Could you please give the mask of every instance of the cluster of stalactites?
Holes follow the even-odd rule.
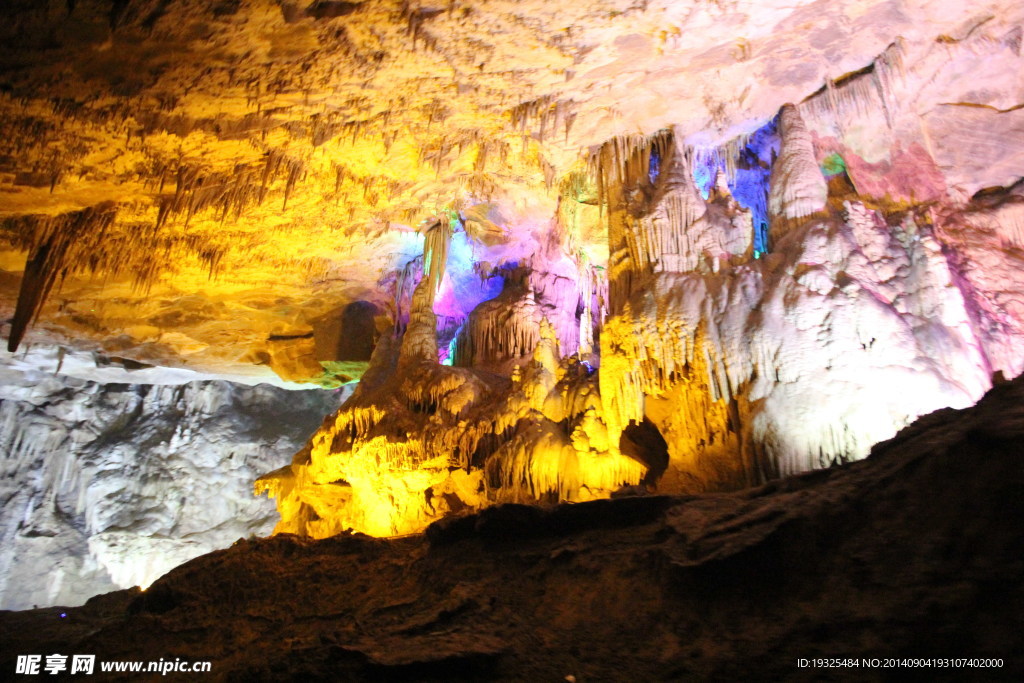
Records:
[[[514,372],[512,391],[492,422],[480,422],[469,429],[479,435],[474,452],[482,442],[492,450],[483,460],[488,499],[494,502],[534,502],[540,500],[575,501],[604,496],[622,486],[637,484],[647,470],[643,464],[610,450],[605,426],[600,417],[600,399],[594,379],[584,365],[572,358],[562,359],[555,327],[543,318],[538,329],[539,338],[530,361]]]
[[[657,325],[649,310],[639,311],[628,305],[623,315],[614,317],[603,332],[602,340],[608,340],[602,346],[601,393],[605,418],[615,436],[631,422],[639,423],[644,419],[645,396],[660,396],[672,381],[686,380],[706,388],[710,401],[729,400],[735,390],[748,376],[748,366],[738,362],[727,363],[723,344],[714,325],[690,327],[682,322],[682,315],[671,326]],[[673,295],[669,305],[680,305]]]
[[[610,209],[631,190],[652,184],[656,177],[657,171],[652,172],[668,159],[676,144],[673,131],[666,129],[649,136],[637,135],[622,135],[614,137],[602,144],[588,159],[588,173],[596,181],[599,205]]]
[[[906,76],[903,60],[903,45],[901,39],[897,39],[866,68],[838,79],[827,78],[823,88],[800,104],[801,115],[809,121],[818,122],[831,129],[840,137],[844,135],[851,119],[871,115],[880,109],[883,113],[887,127],[892,128],[900,101],[899,90]]]
[[[669,130],[652,139],[642,136],[618,136],[606,142],[592,154],[588,161],[588,171],[595,180],[599,205],[607,221],[609,249],[609,308],[614,312],[628,296],[633,286],[634,278],[642,277],[647,260],[644,256],[648,251],[632,229],[628,208],[629,201],[636,193],[648,199],[656,180],[651,171],[663,164],[674,138]]]
[[[18,347],[31,321],[37,317],[52,288],[68,275],[82,273],[114,275],[131,274],[137,288],[146,290],[174,259],[174,251],[180,248],[203,262],[213,277],[224,254],[224,247],[192,233],[167,231],[172,217],[182,215],[186,229],[194,216],[203,212],[214,212],[222,222],[229,216],[236,219],[251,205],[264,203],[271,183],[281,176],[285,178],[283,209],[287,207],[289,196],[306,172],[305,162],[271,150],[266,154],[262,165],[240,164],[230,173],[211,173],[199,164],[181,164],[175,169],[168,165],[160,167],[152,183],[156,191],[156,217],[135,221],[123,217],[137,211],[136,206],[106,202],[55,216],[25,215],[6,219],[0,227],[0,236],[15,247],[29,252],[8,344],[11,352]],[[174,193],[163,192],[169,179],[174,179]]]
[[[462,320],[449,348],[449,358],[455,366],[485,368],[507,375],[511,368],[509,361],[522,358],[531,353],[538,341],[538,327],[542,318],[546,318],[556,331],[564,355],[591,353],[595,332],[594,325],[600,323],[606,311],[607,283],[603,269],[590,262],[585,250],[577,249],[573,257],[558,243],[524,261],[497,270],[488,268],[481,273],[482,277],[499,274],[503,285],[502,291],[495,298],[482,301]]]
[[[637,217],[629,216],[626,221],[631,224],[625,233],[626,243],[635,270],[645,273],[691,270],[696,267],[696,246],[691,239],[693,225],[705,216],[708,207],[696,186],[693,176],[690,155],[681,150],[677,152],[664,161],[661,171],[663,178],[661,189],[657,194],[659,198],[651,209]]]
[[[111,202],[54,217],[30,217],[26,219],[9,219],[3,227],[16,246],[26,249],[28,254],[8,341],[8,351],[13,352],[17,349],[28,327],[37,316],[53,287],[70,272],[124,266],[124,253],[111,254],[103,249],[103,239],[116,218],[116,208]]]
[[[262,167],[257,164],[239,164],[229,173],[212,173],[198,164],[182,164],[173,172],[175,179],[175,190],[173,194],[163,194],[166,179],[171,170],[168,166],[159,169],[157,229],[163,227],[171,216],[183,214],[186,226],[197,213],[215,209],[221,222],[230,216],[237,220],[246,208],[255,204],[263,204],[268,194],[271,183],[281,176],[285,178],[282,210],[286,210],[290,196],[307,171],[306,162],[271,149],[264,156]]]
[[[840,122],[853,106],[861,107],[877,100],[890,103],[903,75],[901,46],[897,41],[879,56],[868,70],[828,83],[821,93],[810,98],[800,106],[784,105],[776,118],[757,131],[737,137],[718,147],[692,148],[681,145],[671,129],[648,136],[621,136],[611,139],[591,154],[587,168],[598,190],[598,200],[607,217],[611,248],[612,300],[621,302],[634,281],[654,271],[689,271],[696,263],[685,255],[695,252],[687,233],[705,212],[705,200],[713,188],[718,196],[728,192],[750,215],[755,259],[769,248],[769,224],[776,240],[793,222],[825,209],[829,186],[818,164],[810,133],[801,113],[816,118],[826,115]],[[883,107],[889,121],[892,107]],[[871,88],[870,96],[861,90]]]
[[[541,144],[552,134],[562,133],[567,143],[576,116],[572,101],[558,100],[551,95],[547,95],[521,103],[510,110],[511,125],[521,131],[534,133]]]
[[[513,285],[497,298],[483,303],[473,310],[457,336],[453,364],[464,367],[481,367],[526,355],[539,341],[537,324],[541,314],[531,287],[522,288]]]
[[[710,150],[684,147],[670,133],[656,135],[646,146],[637,146],[636,150],[648,150],[648,155],[635,150],[630,161],[619,174],[603,172],[604,177],[626,177],[634,184],[606,194],[610,202],[608,206],[610,303],[612,312],[618,312],[634,290],[654,274],[661,272],[687,272],[704,268],[716,271],[720,261],[746,252],[752,239],[742,239],[732,216],[741,214],[742,208],[733,202],[708,219],[708,204],[703,193],[713,186],[718,194],[728,194],[731,180],[722,156],[729,153],[725,148]],[[641,161],[649,164],[645,178],[637,178]],[[613,159],[619,154],[612,145],[603,155]],[[747,232],[752,236],[755,228],[752,222]],[[698,185],[698,175],[707,189]]]

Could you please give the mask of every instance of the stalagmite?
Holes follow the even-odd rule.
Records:
[[[769,194],[769,211],[772,217],[785,220],[802,218],[824,208],[828,193],[828,186],[816,162],[810,136],[795,106],[787,104],[779,112],[779,129],[782,142],[780,154],[772,169]]]
[[[400,357],[403,362],[410,363],[424,361],[437,361],[438,353],[436,332],[437,324],[436,317],[432,310],[435,289],[433,280],[425,275],[416,287],[411,299],[409,321],[403,338]]]

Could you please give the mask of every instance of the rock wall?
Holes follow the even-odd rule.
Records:
[[[0,397],[0,608],[21,609],[53,604],[76,605],[101,592],[148,583],[178,564],[251,535],[270,533],[274,509],[251,495],[251,482],[257,474],[289,457],[338,403],[338,393],[318,390],[290,391],[265,385],[247,386],[221,381],[204,381],[176,385],[102,384],[59,375],[6,371]]]
[[[769,257],[715,274],[663,273],[647,281],[603,328],[601,389],[610,423],[620,425],[648,418],[659,428],[668,444],[675,481],[662,482],[669,490],[729,487],[863,457],[873,443],[883,440],[917,416],[941,407],[970,405],[988,387],[993,365],[974,322],[976,310],[957,284],[959,273],[949,263],[935,225],[909,213],[896,218],[848,201],[843,217],[814,221],[791,233]]]

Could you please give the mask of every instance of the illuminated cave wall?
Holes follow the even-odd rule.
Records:
[[[0,31],[7,49],[0,65],[0,303],[10,348],[50,343],[98,350],[134,362],[337,386],[360,380],[351,398],[288,463],[269,464],[255,487],[277,498],[280,530],[323,537],[349,528],[380,535],[414,532],[444,515],[505,501],[584,500],[626,490],[703,491],[753,484],[778,475],[855,459],[922,412],[974,402],[998,372],[1015,376],[1023,369],[1024,119],[1023,8],[1010,2],[900,4],[873,1],[696,3],[605,0],[554,9],[542,3],[282,2],[263,0],[217,3],[82,0],[18,5]]]
[[[996,168],[973,182],[1014,185],[967,200],[951,200],[942,172],[916,133],[901,128],[901,90],[906,74],[898,42],[861,73],[783,108],[759,130],[715,148],[693,146],[668,129],[651,136],[620,136],[595,149],[589,161],[588,188],[578,185],[561,194],[561,203],[589,201],[600,206],[610,254],[606,271],[573,254],[574,228],[561,211],[552,221],[549,248],[513,263],[514,271],[475,267],[477,290],[503,278],[502,293],[478,304],[481,295],[457,298],[465,307],[454,313],[449,298],[430,300],[438,285],[421,280],[406,336],[374,357],[381,383],[361,388],[291,465],[260,479],[256,488],[277,497],[282,519],[276,530],[323,537],[350,528],[378,535],[413,533],[443,515],[509,500],[528,502],[581,500],[639,484],[660,492],[693,492],[751,485],[773,477],[854,460],[918,416],[941,407],[970,405],[989,387],[994,371],[1016,376],[1023,368],[1022,319],[1006,293],[1024,288],[1019,218],[1024,205],[1024,186]],[[890,139],[889,161],[870,164],[861,155],[859,130],[878,125],[866,143]],[[459,329],[437,353],[434,314],[440,312]],[[467,230],[457,233],[459,249],[481,249]],[[637,435],[653,428],[661,438],[654,443]],[[580,340],[600,338],[594,354]],[[418,359],[406,353],[420,337]],[[436,365],[440,361],[468,367],[450,370]]]
[[[24,609],[36,606],[81,604],[94,595],[123,587],[145,586],[176,565],[254,534],[265,535],[273,528],[274,507],[251,496],[251,479],[301,446],[325,414],[338,406],[339,394],[318,390],[295,392],[264,385],[253,387],[219,381],[199,381],[173,385],[94,382],[48,372],[3,370],[0,405],[0,609]],[[55,352],[46,358],[55,366]]]

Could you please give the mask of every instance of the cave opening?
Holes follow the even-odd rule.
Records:
[[[641,462],[647,467],[647,472],[639,484],[651,488],[656,488],[658,482],[668,467],[669,461],[669,452],[668,445],[657,426],[645,416],[639,423],[631,422],[622,432],[619,447],[622,453]]]

